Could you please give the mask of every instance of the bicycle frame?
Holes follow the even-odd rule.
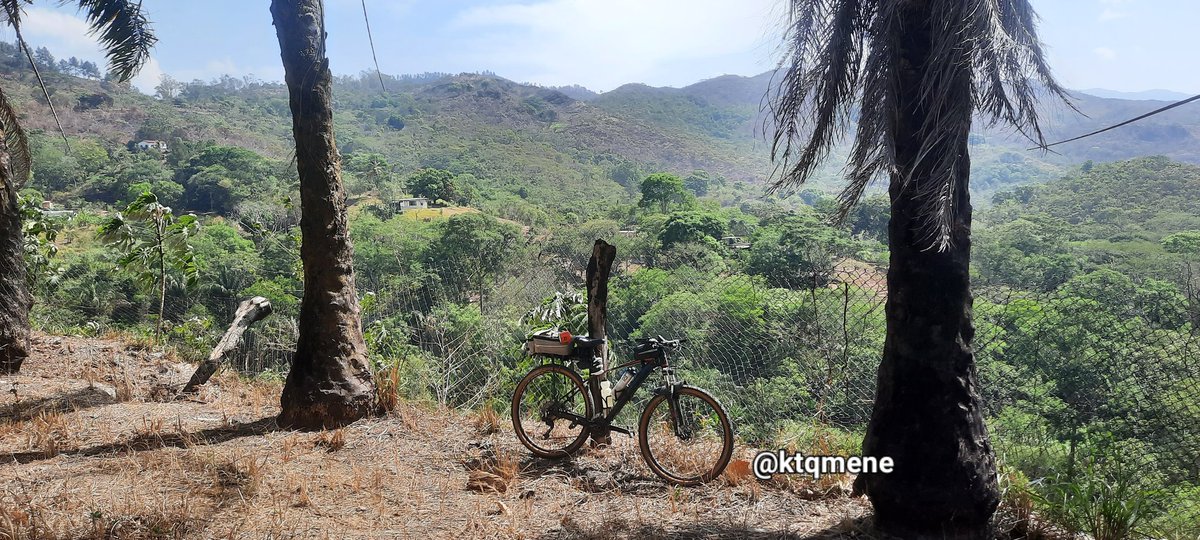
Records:
[[[642,362],[635,373],[633,378],[623,390],[620,396],[616,398],[613,407],[609,408],[602,417],[605,423],[610,423],[623,409],[625,405],[629,403],[634,395],[641,386],[652,373],[662,366],[647,362]],[[614,369],[622,369],[632,366],[639,362],[632,362],[616,368]],[[600,410],[605,410],[602,406]]]
[[[603,403],[599,403],[596,412],[596,417],[589,422],[593,427],[600,426],[628,435],[633,435],[628,430],[612,425],[612,421],[619,415],[637,392],[654,371],[662,369],[666,378],[664,386],[655,393],[667,393],[672,418],[676,421],[680,418],[677,401],[674,397],[676,388],[680,385],[673,380],[673,371],[665,352],[659,360],[635,360],[616,366],[598,374],[588,377],[587,384],[594,397],[600,395],[600,382],[606,380],[607,372],[637,366],[637,370],[630,381],[617,398],[611,408],[603,408]],[[680,424],[675,422],[676,427]]]
[[[660,358],[638,359],[589,375],[585,381],[586,390],[595,405],[592,418],[584,418],[574,414],[559,412],[557,417],[588,426],[592,429],[602,428],[633,436],[632,432],[618,426],[612,426],[612,422],[622,411],[653,372],[662,368],[665,377],[664,385],[654,393],[666,395],[671,416],[676,429],[676,434],[682,438],[689,438],[690,434],[679,431],[681,427],[679,421],[681,417],[676,396],[678,388],[683,385],[673,378],[673,368],[670,364],[665,350]],[[637,366],[637,371],[610,409],[605,407],[601,399],[601,383],[606,380],[608,371],[619,370]],[[592,358],[591,366],[607,367],[607,362],[598,356]]]

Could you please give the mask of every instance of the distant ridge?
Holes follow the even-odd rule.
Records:
[[[1142,100],[1175,101],[1190,97],[1195,94],[1189,94],[1161,89],[1155,89],[1133,92],[1127,92],[1117,91],[1099,88],[1083,89],[1080,92],[1094,96],[1109,99]]]

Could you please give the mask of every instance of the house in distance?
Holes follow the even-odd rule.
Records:
[[[135,143],[134,146],[137,150],[142,151],[155,150],[166,153],[169,149],[169,145],[166,141],[156,140],[143,140]]]
[[[429,208],[429,199],[422,197],[414,197],[412,198],[408,198],[398,199],[392,202],[392,210],[397,213],[401,214],[409,210]]]

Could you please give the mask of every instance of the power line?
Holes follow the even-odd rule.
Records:
[[[381,85],[382,91],[386,92],[386,87],[383,80],[377,57],[370,26],[365,0],[362,0],[362,7],[372,55],[376,69],[377,76]]]
[[[1200,95],[1197,95],[1171,104],[1131,119],[1083,135],[1049,144],[1029,148],[1026,150],[1046,150],[1054,146],[1078,140],[1111,130],[1166,111],[1194,101],[1200,100]]]

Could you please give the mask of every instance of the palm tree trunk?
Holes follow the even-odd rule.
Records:
[[[340,175],[341,164],[335,141],[331,100],[331,76],[326,51],[322,0],[272,0],[271,11],[281,49],[286,82],[289,91],[301,195],[301,254],[304,276],[304,293],[300,309],[298,346],[281,396],[280,426],[314,429],[345,425],[370,413],[374,400],[374,383],[367,361],[352,266],[353,254],[345,208],[345,194]]]
[[[895,135],[898,169],[891,180],[890,262],[886,310],[887,332],[879,373],[875,405],[864,442],[864,454],[892,457],[896,466],[891,474],[861,475],[858,487],[867,493],[875,509],[878,528],[904,538],[988,538],[990,519],[999,501],[995,461],[982,414],[972,342],[974,333],[969,275],[971,211],[968,188],[969,176],[968,140],[972,107],[935,102],[922,96],[920,89],[929,71],[948,68],[931,64],[931,19],[926,2],[910,2],[903,12],[899,70],[896,78],[899,100]],[[938,156],[954,156],[956,188],[951,196],[955,205],[950,248],[933,248],[918,219],[929,196],[918,189],[933,176]],[[969,62],[962,62],[944,82],[949,95],[969,101],[972,81]],[[935,114],[944,120],[937,133],[925,132],[922,127]],[[936,136],[940,140],[923,160],[919,158],[922,143]]]
[[[24,243],[22,233],[20,211],[18,207],[16,181],[10,168],[10,158],[4,138],[0,135],[0,374],[9,374],[18,372],[29,351],[30,328],[29,323],[29,312],[32,302],[26,280],[27,270],[24,258]],[[0,122],[0,134],[5,132],[4,125]]]

